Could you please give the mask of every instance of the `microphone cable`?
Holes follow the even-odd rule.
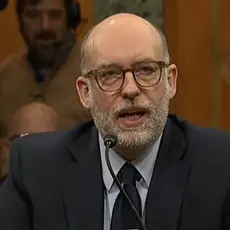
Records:
[[[110,148],[114,147],[117,143],[117,136],[113,134],[108,134],[110,135],[106,135],[104,139],[105,151],[105,157],[108,168],[114,180],[120,191],[122,195],[128,202],[130,206],[135,214],[139,224],[140,228],[140,230],[147,230],[144,224],[142,219],[139,214],[137,210],[130,199],[119,180],[115,174],[112,168],[112,166],[109,157],[109,152]]]

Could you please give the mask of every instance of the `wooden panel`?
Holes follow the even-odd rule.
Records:
[[[230,35],[229,24],[230,16],[229,12],[230,6],[230,0],[215,0],[219,2],[218,11],[218,24],[216,28],[216,32],[218,35],[218,42],[216,45],[219,52],[217,53],[218,57],[217,64],[219,62],[219,66],[217,65],[218,71],[216,77],[220,80],[219,86],[220,88],[218,97],[220,105],[219,117],[220,119],[220,126],[222,130],[230,131],[230,105],[229,101],[230,95]]]
[[[210,86],[211,88],[211,68],[210,70],[211,62],[210,55],[211,39],[210,41],[211,33],[211,5],[209,0],[195,0],[191,1],[177,0],[172,1],[165,1],[165,33],[169,43],[169,48],[172,55],[172,59],[177,65],[179,69],[178,90],[177,95],[173,102],[173,110],[180,116],[188,120],[200,125],[206,126],[210,125],[211,115]]]
[[[18,31],[18,26],[14,8],[14,0],[9,0],[9,4],[8,8],[4,11],[0,13],[0,28],[1,32],[0,41],[0,62],[8,56],[19,51],[25,47],[22,39],[19,32]],[[79,40],[81,40],[86,31],[94,24],[93,0],[78,0],[81,6],[82,12],[83,22],[81,26],[79,28],[78,34]]]

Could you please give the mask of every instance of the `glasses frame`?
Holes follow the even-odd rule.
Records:
[[[97,69],[89,71],[88,73],[83,76],[88,78],[91,77],[92,77],[96,80],[98,87],[103,91],[108,92],[112,92],[119,91],[123,86],[125,79],[126,73],[128,72],[132,73],[134,79],[137,85],[141,87],[148,88],[146,87],[151,87],[157,85],[160,81],[162,77],[162,72],[163,68],[165,68],[169,67],[170,63],[169,64],[163,61],[152,61],[151,63],[157,64],[159,66],[160,72],[160,76],[157,82],[154,84],[146,86],[141,85],[137,80],[135,74],[135,68],[129,68],[123,69],[121,68],[123,78],[122,81],[121,85],[118,89],[112,90],[107,90],[103,89],[103,88],[100,84],[98,78],[98,72],[102,69]]]

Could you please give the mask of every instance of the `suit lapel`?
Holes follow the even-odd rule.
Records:
[[[184,153],[186,149],[186,142],[183,130],[180,126],[169,119],[164,132],[163,137],[155,167],[151,182],[150,187],[147,198],[146,205],[146,223],[147,229],[170,230],[174,230],[178,229],[178,225],[183,198],[186,187],[186,185],[190,170],[190,163],[183,158]]]
[[[67,222],[70,230],[86,229],[89,230],[103,230],[103,206],[103,193],[104,189],[99,148],[96,128],[93,127],[82,135],[82,131],[77,139],[71,144],[69,149],[71,154],[68,162],[66,165],[63,181],[63,199],[64,209],[66,213]]]

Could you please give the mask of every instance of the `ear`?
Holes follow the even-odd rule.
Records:
[[[91,103],[91,102],[89,85],[87,84],[89,84],[88,80],[84,77],[81,76],[77,78],[76,83],[76,89],[78,93],[80,100],[84,108],[85,107],[86,109],[90,109]]]
[[[170,96],[172,99],[175,95],[177,90],[177,81],[178,71],[176,65],[172,64],[168,67],[168,74],[167,78],[170,89]]]

